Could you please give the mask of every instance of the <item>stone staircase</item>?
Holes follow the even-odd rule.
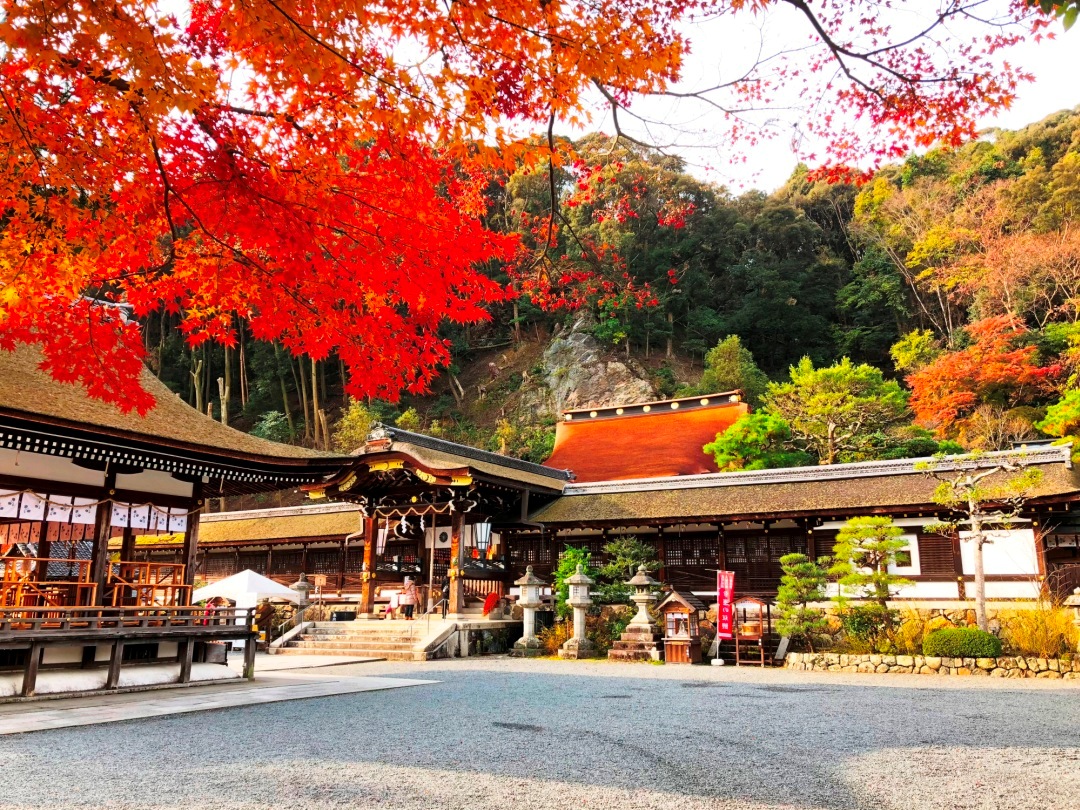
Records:
[[[421,616],[412,621],[379,619],[337,622],[315,622],[305,627],[302,632],[290,638],[279,646],[271,647],[269,653],[284,655],[320,655],[391,660],[424,661],[434,657],[468,654],[462,647],[468,645],[455,636],[461,635],[467,638],[468,632],[480,629],[492,629],[514,623],[488,619],[482,616],[481,606],[469,606],[456,620],[443,620],[440,615]]]

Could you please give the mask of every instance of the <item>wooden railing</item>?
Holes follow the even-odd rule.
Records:
[[[185,605],[189,600],[191,586],[184,583],[184,565],[173,563],[134,562],[121,561],[110,566],[107,584],[111,589],[111,605],[116,606],[164,606]]]
[[[20,558],[6,558],[0,564],[0,608],[42,607],[60,607],[94,603],[97,593],[97,584],[91,581],[91,563],[87,560],[44,558]]]
[[[132,607],[0,607],[0,638],[11,638],[23,633],[33,634],[39,631],[65,632],[70,631],[128,631],[149,630],[156,634],[165,631],[200,630],[205,627],[207,632],[235,632],[240,635],[247,631],[253,621],[254,609],[248,608],[219,609],[210,614],[201,606]]]

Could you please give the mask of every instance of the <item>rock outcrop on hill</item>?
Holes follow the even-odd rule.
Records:
[[[585,317],[578,317],[569,328],[560,327],[542,354],[538,370],[540,379],[527,381],[523,388],[520,410],[535,413],[536,420],[558,418],[563,410],[618,405],[655,399],[657,394],[649,379],[649,372],[633,359],[615,359],[589,331],[592,322]]]

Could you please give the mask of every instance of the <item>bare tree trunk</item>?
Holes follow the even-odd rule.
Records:
[[[241,319],[238,323],[239,345],[239,379],[241,404],[242,408],[246,408],[250,396],[249,389],[249,382],[246,365],[246,355],[243,322]]]
[[[969,504],[973,547],[974,565],[974,589],[976,621],[978,628],[984,631],[988,631],[988,623],[986,609],[986,599],[984,557],[983,547],[986,541],[984,534],[981,516],[978,512],[978,506],[971,500]]]
[[[319,405],[318,362],[312,358],[311,361],[311,398],[312,412],[314,424],[314,443],[316,448],[322,447],[324,443],[319,418],[320,409]]]
[[[280,386],[284,413],[287,421],[290,437],[290,441],[295,441],[296,435],[295,425],[290,405],[285,379],[281,369],[280,360],[280,355],[281,351],[279,345],[275,340],[274,345],[276,365],[276,371]]]
[[[669,329],[666,341],[666,358],[673,358],[673,313],[669,312],[667,314],[667,321]]]
[[[231,367],[231,351],[227,345],[224,349],[224,376],[217,379],[220,403],[220,421],[227,426],[229,422],[229,413],[231,397],[232,374]]]
[[[313,420],[309,414],[309,401],[307,389],[306,375],[303,363],[303,356],[301,355],[297,360],[299,367],[299,372],[293,369],[293,373],[297,383],[297,388],[300,393],[304,424],[304,441],[307,442],[312,439],[312,428]],[[290,362],[290,368],[293,368]]]
[[[519,305],[517,299],[514,299],[512,303],[513,333],[515,343],[521,344],[521,330]]]
[[[452,373],[448,373],[450,384],[451,392],[459,408],[463,408],[463,402],[465,394],[465,391],[457,377]]]
[[[195,401],[194,406],[200,413],[205,410],[203,380],[202,374],[204,362],[203,358],[197,358],[193,352],[192,359],[193,367],[190,372],[194,388]]]

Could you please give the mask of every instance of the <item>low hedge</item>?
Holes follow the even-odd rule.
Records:
[[[927,634],[923,641],[923,654],[927,656],[962,658],[996,658],[1002,654],[1002,644],[1000,639],[992,634],[973,627],[962,627],[960,628],[944,628]]]

